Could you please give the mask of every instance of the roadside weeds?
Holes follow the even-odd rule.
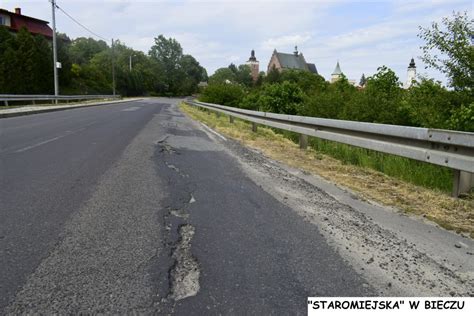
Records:
[[[318,176],[356,192],[360,199],[369,200],[388,206],[394,207],[405,213],[419,216],[432,221],[445,228],[474,238],[474,199],[454,199],[443,192],[418,186],[393,178],[375,170],[345,164],[329,156],[320,153],[309,147],[305,150],[300,150],[297,144],[268,128],[259,125],[256,133],[252,132],[251,123],[236,119],[232,125],[227,115],[220,114],[219,116],[192,107],[182,103],[179,108],[193,119],[200,121],[224,135],[235,139],[244,145],[260,151],[265,155],[270,158]]]

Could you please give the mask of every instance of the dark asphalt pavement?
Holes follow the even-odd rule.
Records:
[[[248,178],[232,155],[210,134],[179,112],[176,100],[152,99],[141,101],[0,120],[0,307],[2,313],[35,312],[45,313],[110,312],[146,312],[188,314],[218,313],[231,314],[305,314],[307,296],[365,296],[376,293],[326,242],[316,227],[276,200]]]

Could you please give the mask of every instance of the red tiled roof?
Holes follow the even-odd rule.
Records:
[[[42,20],[27,16],[19,14],[2,9],[0,9],[0,12],[10,14],[11,24],[10,29],[15,32],[19,31],[22,27],[26,27],[29,32],[33,34],[38,34],[43,35],[48,38],[52,38],[53,34],[52,29],[48,26],[48,22]]]

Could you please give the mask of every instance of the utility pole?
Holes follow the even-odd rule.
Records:
[[[115,62],[114,45],[114,39],[112,39],[112,47],[111,45],[112,51],[112,71],[113,89],[113,94],[115,97],[116,92],[115,73]]]
[[[55,12],[56,8],[56,0],[51,0],[52,8],[52,16],[53,36],[53,58],[54,78],[54,86],[55,96],[56,98],[55,103],[59,102],[58,101],[57,96],[58,98],[59,92],[58,80],[57,63],[57,51],[56,30]]]
[[[132,70],[132,55],[130,55],[129,58],[129,69],[131,73]]]

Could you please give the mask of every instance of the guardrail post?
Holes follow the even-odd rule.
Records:
[[[4,104],[7,108],[9,105],[7,100],[5,100],[4,103]]]
[[[215,112],[216,116],[216,118],[220,118],[220,112]]]
[[[34,100],[32,100],[32,104],[35,105],[36,105],[36,101]]]
[[[257,132],[257,123],[253,122],[252,123],[252,132]]]
[[[457,198],[460,194],[469,192],[472,187],[474,187],[474,175],[473,173],[457,170],[453,170],[453,187],[452,196]]]
[[[307,135],[301,134],[299,136],[299,145],[300,149],[304,150],[307,149],[308,142],[308,138]]]
[[[233,116],[229,116],[229,121],[232,125],[234,122],[234,117]]]

